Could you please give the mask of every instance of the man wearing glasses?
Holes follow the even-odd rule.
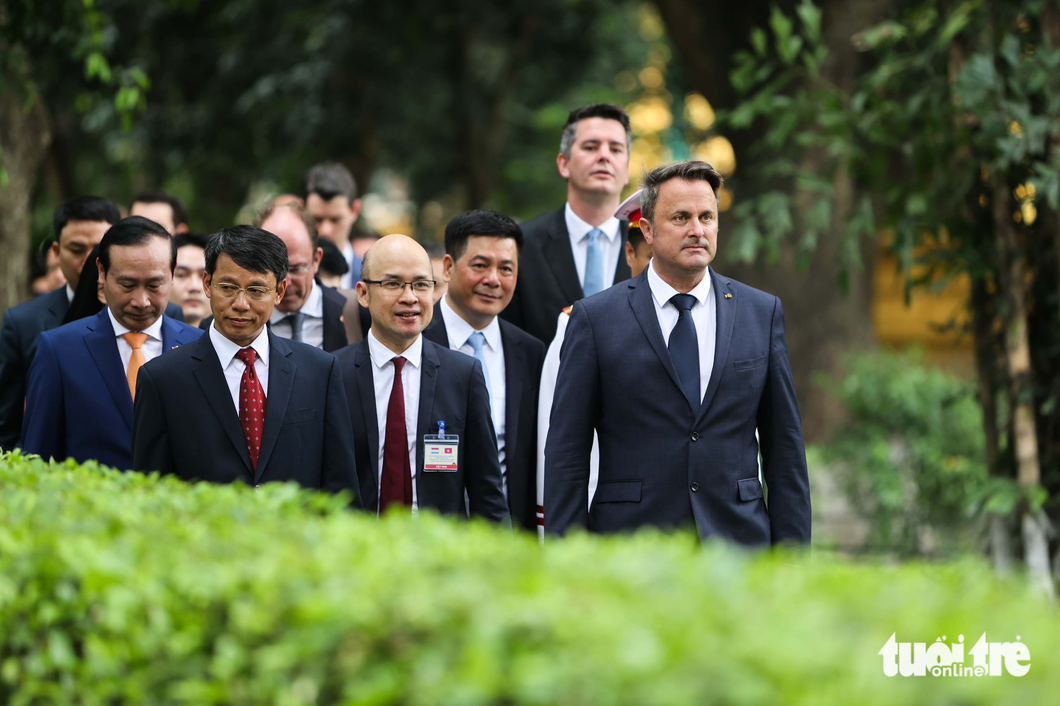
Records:
[[[240,481],[256,487],[268,482],[294,481],[305,487],[336,492],[347,490],[360,505],[348,405],[335,358],[319,349],[271,334],[265,325],[287,290],[288,250],[280,238],[255,226],[234,226],[212,236],[207,245],[203,284],[214,318],[206,336],[144,366],[139,372],[133,425],[132,464],[138,470],[171,473],[185,479],[225,483]]]
[[[456,516],[474,515],[507,525],[510,521],[504,493],[488,393],[480,361],[424,339],[421,332],[432,320],[435,282],[429,255],[415,240],[401,234],[382,237],[366,253],[356,290],[360,304],[371,312],[372,324],[366,339],[336,353],[348,398],[361,485],[361,498],[365,509],[379,513],[395,508],[399,512],[416,513],[421,508]]]

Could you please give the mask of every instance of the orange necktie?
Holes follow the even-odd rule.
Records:
[[[129,332],[122,335],[132,349],[132,353],[129,361],[127,373],[127,379],[131,395],[135,400],[136,384],[139,369],[146,363],[141,349],[148,336],[144,333]]]

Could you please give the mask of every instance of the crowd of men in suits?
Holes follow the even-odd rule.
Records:
[[[183,206],[162,191],[139,195],[125,218],[107,199],[80,196],[55,210],[53,251],[67,284],[5,312],[0,331],[0,448],[216,483],[294,481],[305,487],[347,493],[353,506],[373,513],[429,510],[563,535],[576,527],[607,534],[649,526],[694,528],[702,539],[721,538],[747,545],[809,542],[811,519],[805,454],[779,299],[722,276],[711,267],[718,249],[718,172],[700,160],[663,165],[645,175],[640,192],[620,204],[629,176],[631,128],[624,110],[598,103],[573,111],[561,135],[557,167],[568,188],[566,205],[522,224],[492,210],[461,213],[447,225],[441,262],[407,235],[371,236],[355,229],[361,206],[352,174],[336,162],[318,165],[307,172],[303,194],[274,197],[251,224],[224,228],[209,237],[188,231]]]

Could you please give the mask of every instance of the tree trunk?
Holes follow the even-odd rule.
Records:
[[[50,121],[41,98],[26,91],[24,87],[28,85],[28,62],[24,60],[9,63],[10,70],[0,75],[0,164],[4,178],[0,183],[0,312],[24,300],[28,296],[31,202],[33,188],[51,140]],[[0,44],[0,51],[9,51],[13,57],[17,50]]]
[[[1005,325],[1005,344],[1014,436],[1014,446],[1019,486],[1027,492],[1041,486],[1041,475],[1033,405],[1031,360],[1025,297],[1024,257],[1017,239],[1008,185],[999,179],[993,189],[993,217],[998,254],[1002,264],[1001,293],[1008,310],[1003,318]],[[1024,556],[1032,583],[1049,596],[1054,595],[1048,548],[1047,521],[1042,511],[1030,509],[1025,499],[1021,506],[1021,522]]]

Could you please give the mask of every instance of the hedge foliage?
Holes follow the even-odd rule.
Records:
[[[1054,607],[1030,595],[1019,580],[1001,581],[982,561],[885,567],[853,563],[825,555],[811,557],[750,554],[720,546],[700,548],[690,535],[645,534],[605,539],[583,536],[546,544],[483,524],[452,522],[433,516],[375,518],[342,510],[341,501],[278,485],[262,489],[193,485],[86,465],[50,464],[12,454],[0,458],[0,704],[503,704],[507,705],[916,704],[1056,703],[1060,688],[1060,617]],[[1032,652],[1029,675],[973,678],[885,677],[878,652],[894,631],[899,641],[930,642],[963,633],[969,646],[985,631],[994,642],[1022,640]]]

